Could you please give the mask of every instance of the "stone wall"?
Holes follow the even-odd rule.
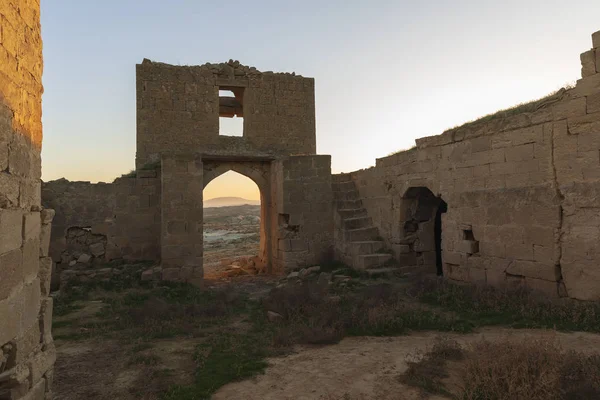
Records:
[[[112,183],[71,182],[65,179],[42,183],[42,202],[44,206],[55,210],[56,214],[52,228],[52,237],[50,245],[50,255],[56,263],[55,272],[59,275],[63,270],[89,267],[91,265],[102,265],[107,261],[118,259],[133,260],[160,260],[160,203],[161,187],[159,170],[138,170],[135,176],[118,178]]]
[[[444,275],[453,280],[499,284],[524,285],[553,295],[588,300],[600,300],[600,253],[597,244],[600,237],[600,32],[593,35],[593,49],[581,55],[582,75],[575,88],[562,90],[552,96],[509,113],[503,113],[445,132],[441,135],[418,139],[415,148],[377,160],[375,167],[350,173],[359,190],[361,199],[388,246],[394,250],[397,259],[408,250],[413,260],[432,250],[435,240],[431,232],[432,221],[438,209],[429,207],[430,218],[422,218],[415,226],[415,212],[420,199],[414,193],[430,191],[447,204],[447,211],[441,215],[442,266]],[[435,257],[420,258],[424,268],[435,272]]]
[[[48,255],[50,225],[53,215],[53,210],[42,210],[40,202],[40,180],[41,172],[40,155],[42,139],[41,111],[42,73],[43,68],[39,13],[39,1],[0,1],[0,254],[0,399],[37,399],[51,398],[51,389],[55,351],[51,333],[52,299],[48,297],[52,262]]]
[[[278,213],[273,219],[273,229],[277,234],[277,240],[272,243],[275,247],[272,252],[275,269],[281,271],[287,271],[301,267],[308,267],[331,260],[333,256],[333,201],[331,185],[331,157],[326,155],[315,155],[313,156],[293,156],[274,163],[273,174],[273,189],[274,209]]]
[[[137,143],[136,164],[138,168],[149,163],[159,161],[161,152],[182,153],[194,153],[230,156],[274,156],[296,154],[316,154],[314,79],[289,74],[261,72],[233,61],[221,64],[207,64],[200,66],[176,66],[144,60],[142,64],[137,65]],[[243,117],[243,137],[219,136],[219,116],[233,116],[224,101],[234,101],[240,109],[234,112]],[[219,89],[231,89],[238,93],[237,99],[219,97]]]
[[[201,159],[192,155],[183,155],[171,156],[163,155],[161,163],[162,167],[161,228],[161,238],[163,279],[187,281],[201,285],[203,275],[203,167]]]

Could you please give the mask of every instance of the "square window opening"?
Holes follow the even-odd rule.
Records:
[[[233,87],[219,86],[219,135],[224,136],[233,136],[242,137],[244,129],[243,112],[244,87]]]
[[[463,240],[474,241],[475,241],[474,235],[472,230],[470,229],[466,229],[468,230],[463,230]]]

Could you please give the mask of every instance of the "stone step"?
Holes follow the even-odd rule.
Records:
[[[368,241],[377,240],[379,237],[378,229],[375,227],[366,227],[368,228],[363,228],[347,230],[344,231],[344,237],[347,242],[364,241]]]
[[[334,192],[339,191],[345,191],[356,190],[356,187],[354,181],[346,181],[344,182],[332,182],[332,189]]]
[[[357,200],[361,197],[360,196],[359,192],[356,190],[352,190],[348,191],[334,191],[333,194],[335,200],[341,200],[339,201],[348,200]]]
[[[340,216],[344,219],[355,218],[360,217],[364,217],[368,216],[368,214],[365,208],[356,208],[354,209],[339,209],[337,210]]]
[[[360,200],[337,200],[336,203],[336,208],[339,209],[351,209],[362,208],[362,201]]]
[[[353,242],[348,242],[346,246],[346,252],[352,256],[359,255],[365,255],[377,253],[384,249],[384,241],[355,241]]]
[[[355,268],[364,270],[369,269],[381,267],[385,265],[388,261],[392,259],[392,254],[387,254],[375,253],[377,254],[363,255],[359,255],[354,257],[356,261]]]
[[[372,218],[367,216],[362,216],[364,217],[357,217],[344,219],[343,224],[345,229],[355,229],[372,227],[373,223]]]

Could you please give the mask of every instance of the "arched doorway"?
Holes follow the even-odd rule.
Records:
[[[204,274],[206,278],[218,278],[261,273],[269,271],[270,247],[269,223],[270,217],[268,212],[270,200],[268,186],[268,169],[260,163],[228,162],[204,163],[204,181],[203,200],[204,204],[203,229],[203,254]]]
[[[448,206],[446,202],[440,197],[435,195],[426,187],[411,187],[405,193],[403,197],[403,243],[409,246],[409,251],[416,264],[435,272],[439,275],[443,275],[442,230],[442,214],[447,212]]]

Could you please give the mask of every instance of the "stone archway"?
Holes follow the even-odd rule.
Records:
[[[272,210],[270,176],[270,162],[260,161],[205,161],[203,165],[203,189],[215,179],[229,171],[234,171],[252,180],[258,187],[260,194],[260,246],[258,255],[262,264],[266,266],[267,271],[271,271],[271,253],[272,245],[271,218]]]
[[[415,264],[423,266],[432,272],[435,270],[438,275],[443,275],[442,248],[442,214],[447,212],[447,204],[440,196],[436,196],[426,187],[409,187],[402,198],[402,223],[403,243],[409,246],[409,253]]]

